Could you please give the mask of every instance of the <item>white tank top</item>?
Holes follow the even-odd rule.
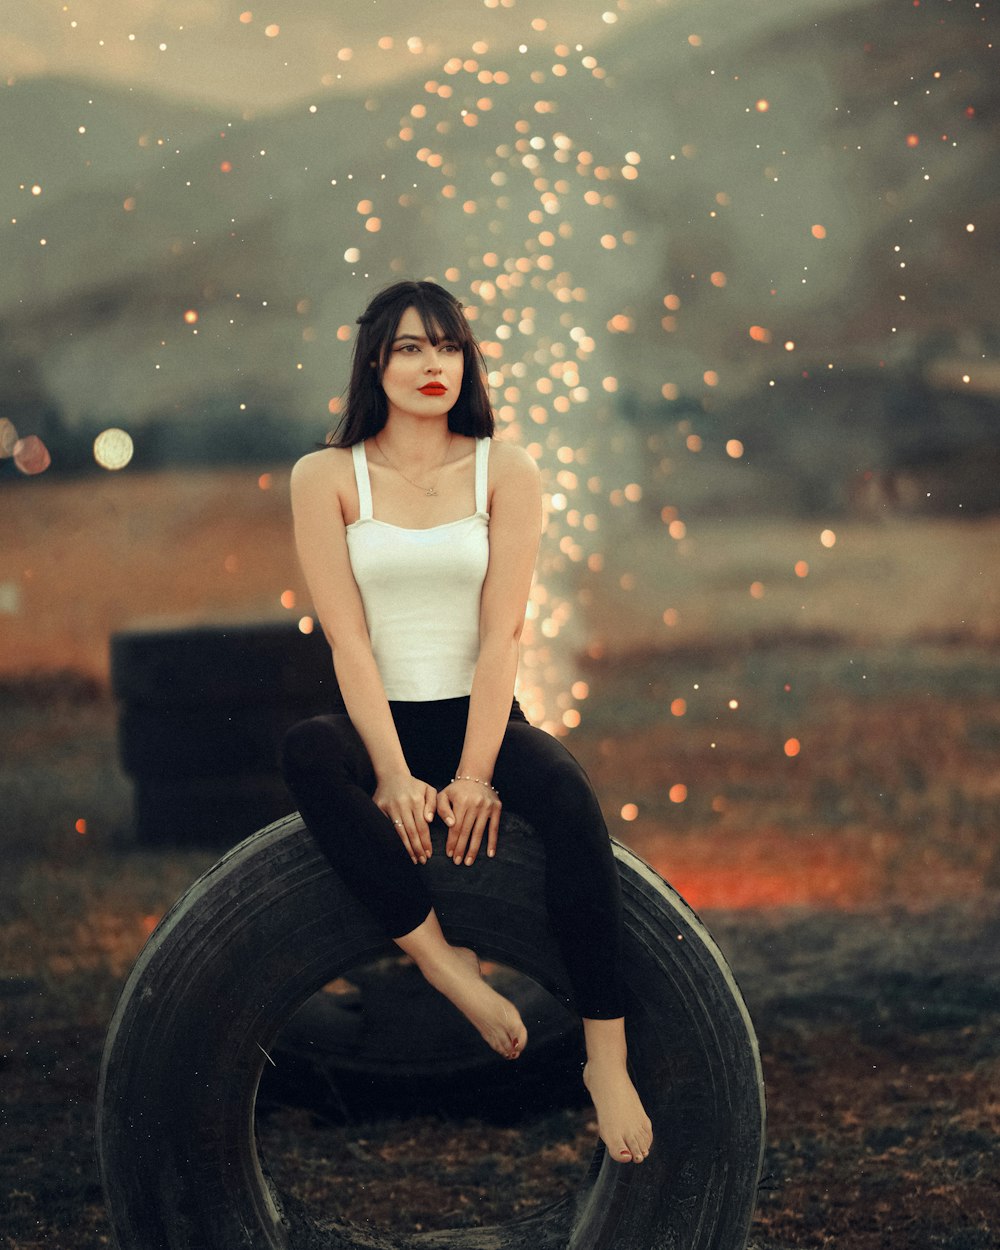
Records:
[[[468,696],[479,651],[480,598],[489,560],[487,481],[490,438],[475,441],[475,513],[458,520],[424,529],[403,528],[374,518],[368,465],[363,443],[353,444],[352,453],[360,504],[359,519],[345,528],[352,571],[361,594],[374,656],[388,699],[412,702]]]

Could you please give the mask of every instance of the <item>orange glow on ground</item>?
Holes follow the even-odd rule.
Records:
[[[932,867],[915,861],[911,870],[899,869],[900,837],[859,831],[815,841],[780,829],[735,832],[720,829],[691,838],[671,838],[661,830],[632,826],[624,839],[695,909],[735,910],[786,907],[805,907],[855,911],[894,903],[916,911],[949,900],[965,900],[982,891],[974,870],[937,862]]]

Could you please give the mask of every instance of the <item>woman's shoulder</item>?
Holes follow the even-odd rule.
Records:
[[[490,511],[493,515],[502,501],[504,514],[528,517],[540,503],[541,495],[540,473],[537,464],[525,449],[505,439],[495,439],[490,446],[489,481]]]
[[[524,448],[506,439],[493,439],[490,448],[490,465],[491,473],[497,481],[501,475],[516,479],[538,479],[539,471],[536,462]]]
[[[331,479],[336,480],[347,474],[353,474],[352,451],[351,447],[326,446],[305,454],[296,461],[292,469],[292,481],[305,485],[315,482],[329,483]]]

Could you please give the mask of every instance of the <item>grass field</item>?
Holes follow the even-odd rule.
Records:
[[[760,1037],[769,1101],[769,1151],[754,1238],[761,1250],[828,1246],[856,1250],[909,1246],[987,1250],[1000,1230],[1000,769],[1000,646],[996,575],[1000,521],[831,524],[837,543],[822,548],[816,524],[736,520],[691,527],[684,546],[640,527],[606,547],[604,573],[587,581],[576,627],[566,631],[572,680],[587,683],[580,726],[566,740],[593,776],[614,833],[650,861],[699,909],[736,971]],[[5,614],[0,680],[0,1058],[4,1089],[0,1143],[0,1246],[92,1250],[109,1238],[93,1156],[93,1096],[102,1039],[117,992],[137,951],[166,907],[215,856],[209,851],[153,852],[129,841],[130,787],[115,758],[116,710],[104,684],[108,632],[149,616],[242,620],[282,613],[277,595],[297,585],[279,476],[263,491],[254,473],[21,484],[0,499]],[[499,1220],[569,1186],[589,1156],[594,1131],[586,1112],[564,1112],[514,1129],[430,1119],[333,1125],[294,1108],[273,1111],[262,1131],[281,1184],[313,1205],[398,1230]]]

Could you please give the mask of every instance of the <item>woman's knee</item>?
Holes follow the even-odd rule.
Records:
[[[591,783],[584,769],[570,752],[550,735],[537,728],[526,726],[526,732],[518,735],[516,770],[522,780],[529,778],[534,807],[541,807],[549,813],[576,819],[585,812],[600,819],[599,808]]]
[[[287,731],[281,745],[280,762],[286,782],[290,784],[301,778],[321,772],[334,772],[351,752],[352,744],[336,721],[342,718],[320,716],[298,722]]]

